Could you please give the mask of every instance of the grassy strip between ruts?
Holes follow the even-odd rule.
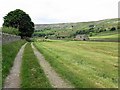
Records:
[[[2,83],[3,81],[3,84],[5,79],[9,73],[10,70],[13,65],[14,60],[18,52],[21,47],[25,42],[25,40],[21,40],[13,42],[6,44],[5,43],[2,47],[2,60],[3,58],[2,63]]]
[[[23,55],[23,59],[21,69],[21,75],[20,73],[21,79],[21,88],[24,88],[22,89],[27,88],[51,88],[51,85],[50,85],[48,80],[45,75],[42,69],[39,64],[37,59],[36,56],[35,56],[30,44],[31,43],[28,43],[25,48]]]

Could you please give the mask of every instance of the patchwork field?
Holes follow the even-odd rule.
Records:
[[[91,42],[75,41],[71,41],[53,40],[50,40],[46,41],[42,41],[34,42],[34,44],[38,49],[45,57],[45,58],[51,65],[61,77],[62,77],[66,80],[70,81],[75,87],[84,88],[114,88],[118,87],[118,43],[116,42]]]

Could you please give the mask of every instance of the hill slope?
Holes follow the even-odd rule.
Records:
[[[47,36],[49,38],[73,38],[78,34],[88,34],[89,36],[93,36],[98,34],[102,32],[111,31],[109,32],[113,31],[117,31],[118,27],[117,29],[118,22],[118,18],[114,18],[116,19],[107,19],[98,21],[84,22],[71,23],[67,23],[51,24],[35,24],[35,29],[34,36],[44,37]]]

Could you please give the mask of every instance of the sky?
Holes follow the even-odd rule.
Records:
[[[118,4],[119,0],[0,0],[0,27],[4,21],[3,22],[3,18],[7,13],[16,9],[20,9],[26,12],[31,17],[32,21],[36,24],[44,24],[59,23],[76,22],[82,22],[93,21],[112,18],[117,18],[118,16]]]

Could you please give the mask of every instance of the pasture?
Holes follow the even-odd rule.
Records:
[[[53,40],[50,40],[46,41],[42,41],[34,42],[34,44],[37,48],[44,56],[46,60],[47,60],[60,76],[66,80],[70,81],[72,85],[73,85],[77,88],[117,88],[118,86],[118,43],[116,42],[95,42],[77,41],[71,41]]]
[[[90,36],[90,40],[96,40],[109,41],[119,41],[120,38],[119,37],[120,33],[119,35],[118,31],[114,31],[110,32],[111,31],[105,31],[107,32],[102,32],[97,35],[95,35],[91,37]]]

